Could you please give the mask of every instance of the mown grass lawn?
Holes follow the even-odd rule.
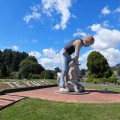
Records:
[[[85,86],[86,89],[91,89],[100,90],[104,90],[106,87],[108,91],[119,92],[120,92],[120,86]]]
[[[45,100],[28,98],[29,99],[26,99],[1,111],[0,112],[0,120],[120,120],[120,103],[116,103],[98,104],[87,104],[79,103],[81,104],[76,103],[72,103],[58,102]]]

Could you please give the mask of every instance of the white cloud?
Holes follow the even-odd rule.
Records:
[[[35,39],[33,39],[32,41],[33,43],[37,43],[39,42]]]
[[[41,54],[39,52],[35,51],[31,51],[29,54],[29,56],[35,56],[37,59],[41,57]]]
[[[102,24],[104,25],[102,26],[106,28],[109,27],[109,21],[106,20],[105,22],[104,20]]]
[[[69,0],[42,0],[43,8],[44,12],[47,13],[48,16],[52,16],[53,12],[55,14],[54,12],[57,12],[57,14],[61,14],[61,19],[60,23],[55,25],[54,28],[55,29],[65,29],[67,27],[67,23],[71,16],[71,14],[69,10],[69,9],[71,6],[71,1]]]
[[[113,48],[109,48],[103,51],[100,51],[103,56],[104,54],[104,56],[107,60],[110,66],[113,66],[120,62],[120,58],[119,60],[120,56],[120,50]]]
[[[43,49],[43,54],[42,54],[39,52],[35,51],[31,51],[29,54],[29,56],[35,56],[39,64],[40,64],[46,69],[55,70],[53,69],[57,67],[61,67],[60,64],[60,54],[59,53],[55,53],[57,52],[51,48],[49,49]]]
[[[57,55],[56,51],[51,48],[49,49],[43,49],[43,56],[40,60],[39,58],[38,61],[45,69],[49,69],[53,70],[55,67],[59,67],[60,65],[60,57],[59,52]],[[45,56],[45,57],[44,58],[44,56]]]
[[[76,19],[78,17],[76,15],[72,14],[71,17]]]
[[[86,35],[86,33],[79,29],[77,29],[77,32],[72,35],[75,37],[81,37],[79,36],[85,37]]]
[[[27,24],[31,21],[29,20],[36,19],[40,19],[41,17],[41,15],[45,14],[53,19],[56,20],[56,18],[54,18],[55,14],[58,15],[60,15],[60,22],[55,24],[53,28],[56,29],[62,29],[62,30],[66,28],[67,26],[68,20],[69,22],[70,17],[74,17],[75,19],[75,15],[71,15],[70,11],[69,10],[70,6],[71,8],[71,0],[43,0],[41,1],[42,5],[40,4],[34,5],[32,8],[31,6],[32,14],[28,14],[23,17],[23,19]]]
[[[109,7],[107,6],[103,8],[101,12],[101,14],[105,15],[110,14],[111,11],[107,8]]]
[[[119,7],[114,11],[120,13],[120,7]]]
[[[50,49],[43,49],[43,52],[45,56],[53,58],[57,55],[55,51],[55,49],[54,51],[51,47]]]
[[[12,49],[16,51],[18,51],[19,47],[18,49],[18,46],[12,46]]]
[[[37,61],[46,69],[54,70],[54,68],[59,67],[60,67],[60,58],[42,58]]]
[[[94,50],[90,50],[90,51],[88,51],[82,55],[80,55],[79,60],[80,64],[81,62],[80,69],[87,69],[86,62],[87,62],[87,58],[90,53],[91,52]]]
[[[32,25],[27,26],[32,29],[33,28],[35,27]]]
[[[114,16],[114,20],[115,18],[119,23],[120,21],[120,7],[116,8],[113,12],[114,14],[113,18]]]
[[[101,25],[99,24],[94,24],[91,26],[90,27],[92,31],[97,31],[101,29]]]
[[[41,5],[37,4],[35,5],[31,7],[30,7],[32,11],[36,11],[35,12],[39,11],[40,7],[40,6]]]
[[[104,50],[110,48],[114,48],[118,46],[120,42],[120,31],[115,29],[112,30],[108,29],[107,29],[101,26],[103,25],[100,24],[94,24],[90,27],[91,29],[91,30],[95,32],[94,39],[95,37],[95,43],[91,46],[95,49],[103,50],[104,48]]]
[[[38,10],[33,7],[32,11],[33,9],[32,14],[28,14],[23,17],[23,20],[28,24],[29,23],[31,19],[38,20],[36,19],[40,19],[41,15],[39,12],[36,11]]]
[[[54,63],[53,59],[47,58],[42,58],[37,61],[46,69],[54,69],[54,68],[53,65],[54,67]]]

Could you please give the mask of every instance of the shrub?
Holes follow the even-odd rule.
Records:
[[[96,84],[100,82],[98,78],[94,78],[93,81],[94,84]]]
[[[109,78],[109,82],[112,83],[117,83],[117,78],[114,76],[110,76]]]
[[[88,77],[86,81],[87,82],[93,82],[93,77]]]
[[[117,80],[117,84],[120,85],[120,80]]]
[[[88,82],[92,82],[96,84],[99,83],[103,83],[104,84],[109,82],[108,78],[93,78],[93,76],[91,76],[85,81]]]
[[[36,74],[34,74],[33,76],[32,74],[32,79],[40,79],[40,76]]]
[[[12,79],[19,79],[19,72],[11,72],[10,77]]]
[[[106,84],[105,83],[109,82],[108,78],[100,78],[100,83]]]

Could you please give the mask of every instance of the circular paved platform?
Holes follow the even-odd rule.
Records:
[[[58,90],[60,89],[57,87],[49,87],[51,88],[46,88],[34,90],[27,91],[21,92],[9,93],[12,95],[24,96],[28,97],[37,98],[50,100],[59,101],[70,102],[85,103],[109,103],[120,102],[120,94],[111,92],[101,93],[97,91],[93,90],[92,91],[91,89],[89,94],[78,95],[74,95],[64,94],[57,93],[57,89]]]

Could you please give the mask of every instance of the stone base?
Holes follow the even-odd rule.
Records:
[[[80,95],[89,94],[90,92],[89,91],[79,92],[68,92],[70,91],[66,92],[63,92],[57,91],[57,93],[63,94],[76,95]]]
[[[84,86],[83,86],[76,80],[70,80],[72,81],[68,81],[66,85],[67,87],[69,92],[84,92],[85,90]]]

